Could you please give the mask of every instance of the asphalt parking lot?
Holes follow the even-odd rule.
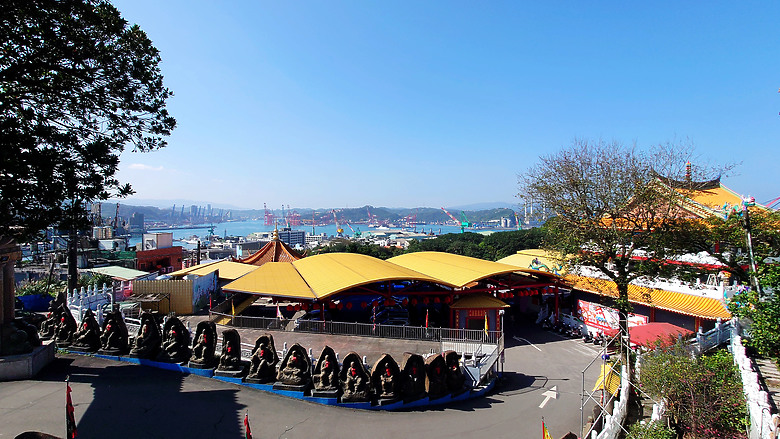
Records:
[[[402,412],[365,411],[326,406],[287,398],[211,379],[84,356],[64,354],[32,380],[0,383],[0,438],[11,438],[25,431],[35,430],[65,437],[65,377],[70,376],[79,434],[79,438],[234,438],[243,437],[243,416],[248,412],[254,438],[302,438],[347,436],[380,438],[419,437],[497,437],[540,438],[542,416],[553,437],[561,437],[570,431],[579,432],[583,369],[598,353],[596,347],[576,339],[568,339],[529,325],[508,329],[504,376],[492,393],[487,396],[449,406]],[[586,387],[592,388],[598,373],[595,367],[585,374]],[[370,339],[351,337],[356,352],[361,353],[361,343],[378,343]],[[373,345],[369,350],[381,350],[385,347]],[[319,340],[324,344],[334,340]],[[307,338],[309,344],[318,343]]]

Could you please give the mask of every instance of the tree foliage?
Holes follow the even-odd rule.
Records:
[[[762,299],[754,289],[747,288],[735,295],[729,302],[729,310],[736,316],[749,319],[751,322],[749,331],[750,335],[746,342],[747,346],[753,347],[759,354],[768,356],[776,359],[780,358],[780,328],[778,324],[780,320],[780,274],[780,266],[773,264],[761,265],[759,280],[763,289],[772,293]]]
[[[631,309],[628,300],[628,284],[637,278],[667,275],[673,267],[663,262],[689,251],[685,237],[693,226],[681,216],[678,208],[681,192],[688,181],[691,187],[701,175],[693,175],[691,179],[683,179],[684,165],[691,156],[691,149],[683,146],[666,144],[645,150],[617,142],[575,140],[572,145],[554,154],[540,157],[539,162],[518,177],[520,190],[519,197],[552,210],[556,215],[548,224],[544,247],[564,255],[574,255],[568,260],[571,265],[593,267],[616,284],[619,295],[614,306],[621,312],[621,328],[626,331],[625,314]],[[669,190],[675,184],[678,190]]]
[[[647,393],[665,399],[667,410],[678,430],[684,433],[684,437],[692,439],[705,438],[739,438],[744,436],[747,419],[747,413],[738,370],[734,364],[732,355],[723,349],[709,356],[692,357],[682,344],[677,343],[667,348],[659,348],[647,354],[642,364],[641,387]]]
[[[106,0],[8,0],[0,10],[0,169],[0,233],[25,238],[52,224],[83,219],[84,202],[106,199],[111,195],[128,195],[132,189],[115,178],[121,152],[130,145],[134,151],[145,152],[165,146],[164,139],[176,125],[166,109],[166,101],[172,94],[164,85],[159,66],[160,54],[139,26],[129,26],[117,10]]]
[[[533,228],[533,229],[493,233],[487,236],[470,232],[458,234],[446,234],[433,239],[428,239],[421,241],[415,241],[410,244],[406,252],[431,251],[445,252],[494,261],[515,253],[520,250],[540,247],[545,231],[541,228]]]

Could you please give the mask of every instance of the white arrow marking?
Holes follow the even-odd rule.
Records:
[[[540,353],[542,350],[526,339],[515,336],[512,337],[517,341],[522,341],[527,343],[531,346],[538,350]]]
[[[550,399],[557,399],[557,386],[553,386],[550,390],[547,391],[542,394],[545,398],[539,406],[539,408],[543,408]]]

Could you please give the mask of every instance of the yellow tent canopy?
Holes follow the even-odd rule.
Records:
[[[592,391],[602,390],[602,389],[607,391],[614,396],[616,396],[620,387],[621,378],[618,372],[612,369],[610,364],[605,364],[601,366],[600,374]]]

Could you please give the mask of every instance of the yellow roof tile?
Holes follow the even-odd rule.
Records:
[[[730,319],[731,315],[721,302],[717,299],[671,291],[656,289],[630,284],[628,289],[629,301],[635,303],[679,313],[713,320],[717,318]],[[615,283],[608,280],[572,275],[568,275],[565,279],[573,284],[573,288],[611,297],[617,297],[617,288]]]
[[[461,298],[453,303],[450,307],[452,309],[486,309],[507,308],[511,306],[501,300],[491,296],[479,294],[481,295],[469,295]]]
[[[515,254],[508,256],[497,261],[500,263],[516,266],[521,268],[544,272],[560,276],[566,273],[565,265],[560,257],[549,251],[540,249],[529,249],[519,251]]]

